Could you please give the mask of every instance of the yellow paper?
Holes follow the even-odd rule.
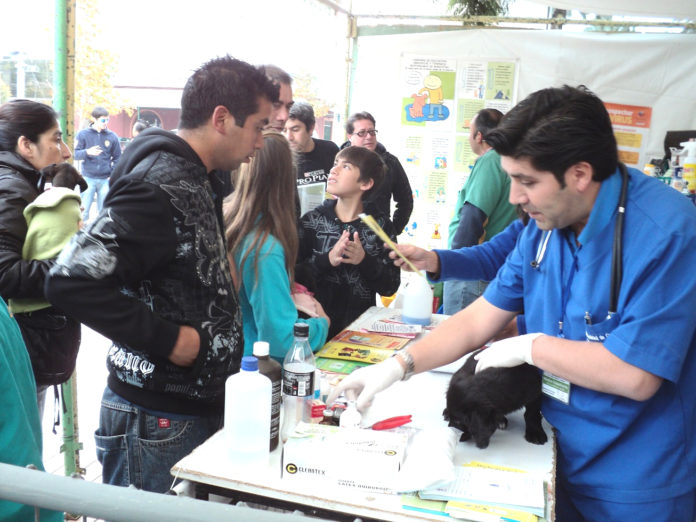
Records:
[[[381,239],[386,243],[388,247],[394,251],[411,269],[413,271],[424,277],[424,274],[411,263],[405,256],[400,253],[395,244],[384,231],[372,216],[361,213],[359,216],[364,223]]]

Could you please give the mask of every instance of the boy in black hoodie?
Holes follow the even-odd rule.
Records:
[[[393,295],[400,285],[400,271],[391,261],[382,241],[358,218],[364,209],[363,203],[367,200],[384,179],[385,165],[377,154],[364,147],[346,147],[338,153],[327,181],[327,192],[336,196],[336,200],[325,200],[323,204],[302,217],[299,232],[300,246],[297,260],[311,267],[316,286],[316,297],[330,318],[329,338],[334,336],[376,302],[376,294]],[[395,237],[392,223],[386,215],[379,213],[372,215],[393,241]]]
[[[180,124],[176,134],[155,128],[144,131],[126,150],[112,176],[111,187],[101,212],[61,253],[46,282],[47,298],[114,342],[106,358],[109,375],[102,402],[99,429],[95,435],[104,482],[164,493],[171,485],[170,467],[222,427],[225,378],[239,370],[243,347],[241,316],[226,254],[221,211],[221,183],[215,169],[229,171],[248,161],[263,144],[261,132],[279,92],[267,79],[264,72],[228,56],[207,62],[191,76],[184,89]]]

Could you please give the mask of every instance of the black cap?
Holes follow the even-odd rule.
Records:
[[[306,323],[301,323],[299,322],[294,324],[294,335],[297,337],[309,337],[309,325]]]

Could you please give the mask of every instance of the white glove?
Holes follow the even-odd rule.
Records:
[[[476,367],[476,373],[481,371],[490,367],[512,367],[527,363],[533,365],[532,354],[532,345],[534,340],[538,337],[545,334],[539,333],[531,333],[529,334],[507,338],[493,343],[488,347],[474,356],[478,363]]]
[[[347,396],[351,391],[353,395],[357,394],[356,403],[358,410],[362,412],[369,407],[374,396],[381,391],[403,378],[405,371],[403,367],[396,357],[392,357],[380,363],[360,368],[356,370],[340,382],[333,390],[330,394],[327,400],[328,405],[332,404],[341,392],[345,392]]]

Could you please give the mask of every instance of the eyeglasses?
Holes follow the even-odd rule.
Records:
[[[108,117],[102,117],[101,119],[100,117],[98,121],[102,123],[106,123],[110,120],[109,119]]]
[[[374,136],[379,132],[375,129],[372,129],[368,130],[362,130],[355,133],[355,134],[361,138],[363,138],[367,135]]]

